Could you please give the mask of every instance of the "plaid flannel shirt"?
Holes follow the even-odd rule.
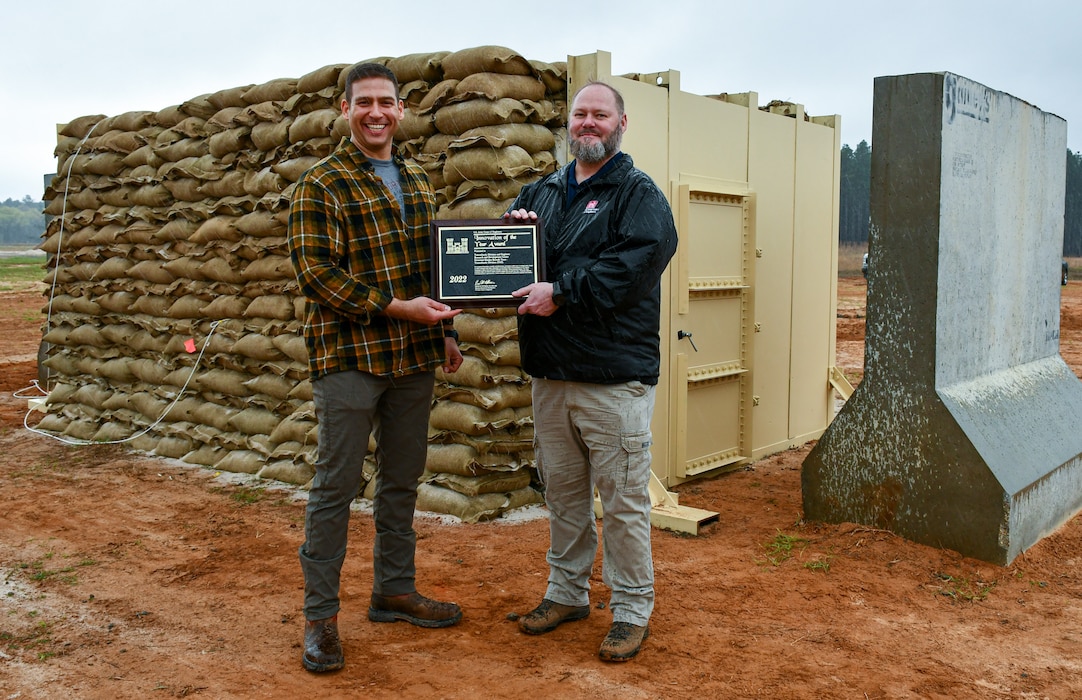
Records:
[[[305,172],[292,195],[287,238],[292,262],[302,294],[307,298],[304,331],[309,358],[309,375],[314,379],[339,371],[358,370],[380,376],[401,376],[435,369],[444,359],[443,329],[440,325],[430,326],[390,317],[380,312],[395,298],[404,300],[429,295],[431,260],[429,223],[435,211],[435,196],[423,169],[394,152],[394,159],[400,169],[405,208],[404,218],[397,202],[375,174],[371,163],[350,139],[344,139],[332,154]]]

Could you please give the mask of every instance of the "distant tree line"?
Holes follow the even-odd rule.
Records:
[[[21,200],[8,199],[0,203],[0,245],[33,245],[39,243],[46,226],[46,219],[43,210],[44,206],[42,202],[33,200],[28,194]]]
[[[841,150],[839,213],[839,241],[844,242],[866,243],[868,239],[870,212],[870,189],[871,149],[867,142],[862,140],[854,149],[844,144]],[[1068,150],[1066,156],[1066,194],[1065,203],[1063,255],[1071,257],[1082,256],[1082,153]]]
[[[870,193],[871,147],[863,140],[854,148],[843,144],[840,157],[839,241],[862,243],[867,242],[870,216]],[[42,212],[43,204],[27,195],[21,200],[8,199],[0,203],[0,245],[25,244],[33,245],[39,243],[46,227],[46,218]],[[1073,257],[1082,256],[1082,153],[1068,150],[1066,156],[1066,190],[1063,255]]]

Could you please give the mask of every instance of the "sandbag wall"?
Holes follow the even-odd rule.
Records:
[[[285,239],[290,193],[304,171],[331,151],[349,131],[339,107],[349,66],[332,64],[295,79],[279,79],[207,94],[161,110],[81,117],[62,127],[57,145],[58,173],[46,191],[47,214],[53,216],[41,247],[50,254],[46,334],[50,394],[38,428],[79,441],[127,441],[133,448],[203,466],[304,485],[312,478],[318,435],[302,331],[304,306],[290,263]],[[490,47],[377,59],[396,71],[407,110],[397,137],[399,148],[426,169],[437,191],[440,219],[489,218],[501,215],[522,185],[553,171],[565,158],[565,65],[529,61],[508,48]],[[456,318],[466,363],[455,375],[439,375],[431,419],[429,459],[418,507],[475,522],[542,499],[532,487],[530,383],[519,367],[514,310],[482,308]]]

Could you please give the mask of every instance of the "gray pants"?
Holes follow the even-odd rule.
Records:
[[[418,483],[426,461],[429,412],[433,394],[434,373],[428,372],[397,378],[381,377],[353,370],[331,374],[311,382],[318,424],[318,459],[306,510],[305,541],[298,552],[305,582],[304,613],[307,620],[323,619],[337,614],[340,607],[339,592],[341,570],[346,554],[350,507],[360,488],[364,458],[368,449],[370,433],[375,430],[377,474],[374,502],[373,592],[379,595],[396,595],[415,592],[415,534],[413,523]]]
[[[650,535],[650,426],[656,388],[636,382],[614,385],[585,384],[533,378],[532,391],[535,428],[535,456],[545,487],[546,504],[550,512],[550,548],[547,555],[550,572],[545,598],[564,605],[589,605],[589,579],[597,549],[598,535],[593,510],[593,490],[597,487],[603,509],[603,581],[611,590],[613,621],[645,626],[653,612],[654,580]]]

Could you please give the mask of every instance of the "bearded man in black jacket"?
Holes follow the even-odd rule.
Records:
[[[535,432],[534,449],[550,515],[549,580],[542,604],[519,620],[522,632],[541,635],[566,622],[585,618],[590,613],[589,579],[599,539],[593,512],[593,492],[597,487],[603,510],[603,580],[610,589],[613,623],[598,652],[603,661],[625,661],[636,656],[647,636],[654,603],[654,579],[650,538],[650,427],[660,367],[660,279],[678,244],[670,205],[660,188],[619,149],[628,122],[621,93],[603,82],[590,82],[573,97],[569,121],[570,150],[575,160],[551,175],[524,188],[505,217],[513,221],[542,221],[548,281],[534,283],[513,293],[521,298],[519,338],[523,369],[531,375]]]

